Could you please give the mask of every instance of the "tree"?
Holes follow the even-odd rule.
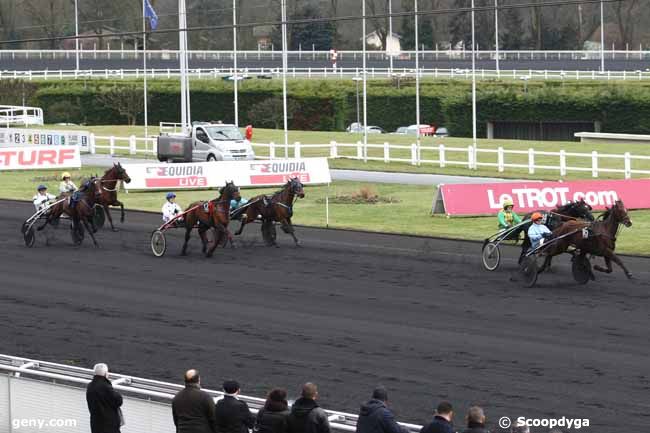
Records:
[[[283,125],[283,101],[281,97],[277,96],[273,96],[262,101],[254,105],[248,112],[249,121],[253,123],[258,127],[280,129]],[[297,109],[297,105],[293,100],[287,99],[287,122],[293,118],[293,114]]]
[[[25,0],[23,3],[26,11],[32,19],[42,30],[47,38],[53,38],[61,36],[67,26],[66,19],[65,0]],[[54,49],[58,48],[59,41],[55,39],[51,39],[48,43],[50,49]]]
[[[387,48],[387,41],[389,25],[389,17],[381,18],[377,18],[373,16],[377,15],[388,14],[389,8],[389,0],[361,0],[367,2],[367,12],[371,12],[367,15],[372,24],[376,33],[380,40],[381,45],[381,49],[385,51]]]
[[[472,43],[471,42],[471,11],[461,11],[452,16],[450,26],[450,34],[452,47],[461,41],[466,48],[471,50]],[[491,19],[492,13],[485,11],[475,11],[474,15],[475,29],[475,42],[480,49],[494,46],[494,27]],[[471,7],[471,0],[455,0],[454,7],[458,8],[467,9]],[[475,7],[486,6],[490,0],[475,0]]]
[[[98,95],[98,101],[106,107],[114,110],[127,118],[129,125],[135,125],[137,118],[144,110],[144,101],[142,89],[134,84],[126,85],[114,85],[107,90],[105,90]]]
[[[520,10],[515,8],[510,8],[499,12],[500,29],[499,33],[500,49],[509,50],[519,50],[525,48],[527,42]]]
[[[287,27],[287,42],[289,50],[311,49],[313,45],[316,50],[327,50],[333,47],[335,28],[331,22],[325,22],[320,21],[297,24],[292,24]],[[305,20],[321,18],[321,13],[318,8],[310,5],[306,5],[289,17],[289,21],[300,20]],[[277,26],[272,35],[273,44],[279,48],[281,45],[281,26]]]
[[[634,40],[636,23],[634,18],[640,11],[638,10],[639,0],[627,0],[625,1],[619,1],[613,4],[614,11],[617,25],[618,26],[622,44],[631,44]]]

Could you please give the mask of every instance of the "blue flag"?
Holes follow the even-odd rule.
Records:
[[[157,28],[158,21],[158,17],[153,8],[149,0],[144,0],[145,4],[145,9],[144,13],[145,17],[149,19],[151,29],[154,30]]]

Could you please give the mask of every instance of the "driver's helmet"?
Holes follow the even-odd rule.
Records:
[[[71,178],[71,176],[69,172],[63,172],[61,175],[61,180],[65,180],[67,178]]]
[[[42,191],[47,190],[47,186],[43,184],[41,184],[37,187],[37,191]]]
[[[166,199],[169,200],[176,197],[175,193],[171,192],[168,192],[166,195]]]
[[[543,219],[543,215],[541,213],[537,212],[536,212],[532,214],[531,219],[534,222]]]
[[[502,206],[503,204],[503,209],[506,209],[508,207],[514,207],[514,204],[512,200],[507,199],[503,201]]]

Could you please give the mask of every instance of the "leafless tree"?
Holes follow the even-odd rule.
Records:
[[[144,111],[144,101],[142,89],[134,84],[128,85],[115,85],[104,91],[99,94],[98,99],[100,103],[107,107],[115,110],[127,118],[129,125],[135,125],[137,117]]]

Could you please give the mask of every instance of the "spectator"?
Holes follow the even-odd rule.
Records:
[[[453,409],[451,404],[445,401],[440,403],[437,407],[436,412],[432,421],[421,429],[420,433],[453,433],[454,431],[452,422],[453,416]]]
[[[469,410],[467,416],[467,428],[462,433],[489,433],[488,429],[485,426],[485,417],[484,412],[482,408],[478,406],[472,406]]]
[[[264,406],[258,413],[254,429],[255,433],[284,433],[287,431],[289,410],[288,411],[287,392],[283,389],[273,389],[268,395]]]
[[[530,433],[530,429],[527,425],[523,424],[524,425],[516,425],[512,427],[512,432],[510,433]],[[563,433],[560,431],[552,431],[549,433]]]
[[[224,397],[217,402],[215,410],[216,425],[218,433],[248,433],[248,430],[253,428],[255,419],[245,402],[238,400],[237,396],[239,395],[240,389],[239,383],[231,380],[223,383]]]
[[[113,389],[112,385],[108,378],[108,366],[103,363],[99,363],[94,366],[94,377],[87,387],[86,398],[88,407],[90,414],[91,433],[119,433],[122,424],[121,411],[123,400],[121,395]]]
[[[186,372],[184,376],[185,388],[177,393],[172,402],[172,414],[177,433],[216,433],[214,402],[211,396],[207,392],[200,390],[200,376],[197,370],[191,369]]]
[[[397,424],[392,413],[387,406],[388,398],[386,389],[382,387],[378,387],[373,391],[372,398],[365,404],[361,406],[359,417],[357,421],[356,433],[408,433],[408,429],[404,428]]]
[[[292,406],[290,414],[288,418],[288,426],[287,433],[330,433],[330,427],[327,415],[323,409],[319,407],[316,401],[318,398],[318,390],[316,385],[308,382],[303,385],[301,396]]]

